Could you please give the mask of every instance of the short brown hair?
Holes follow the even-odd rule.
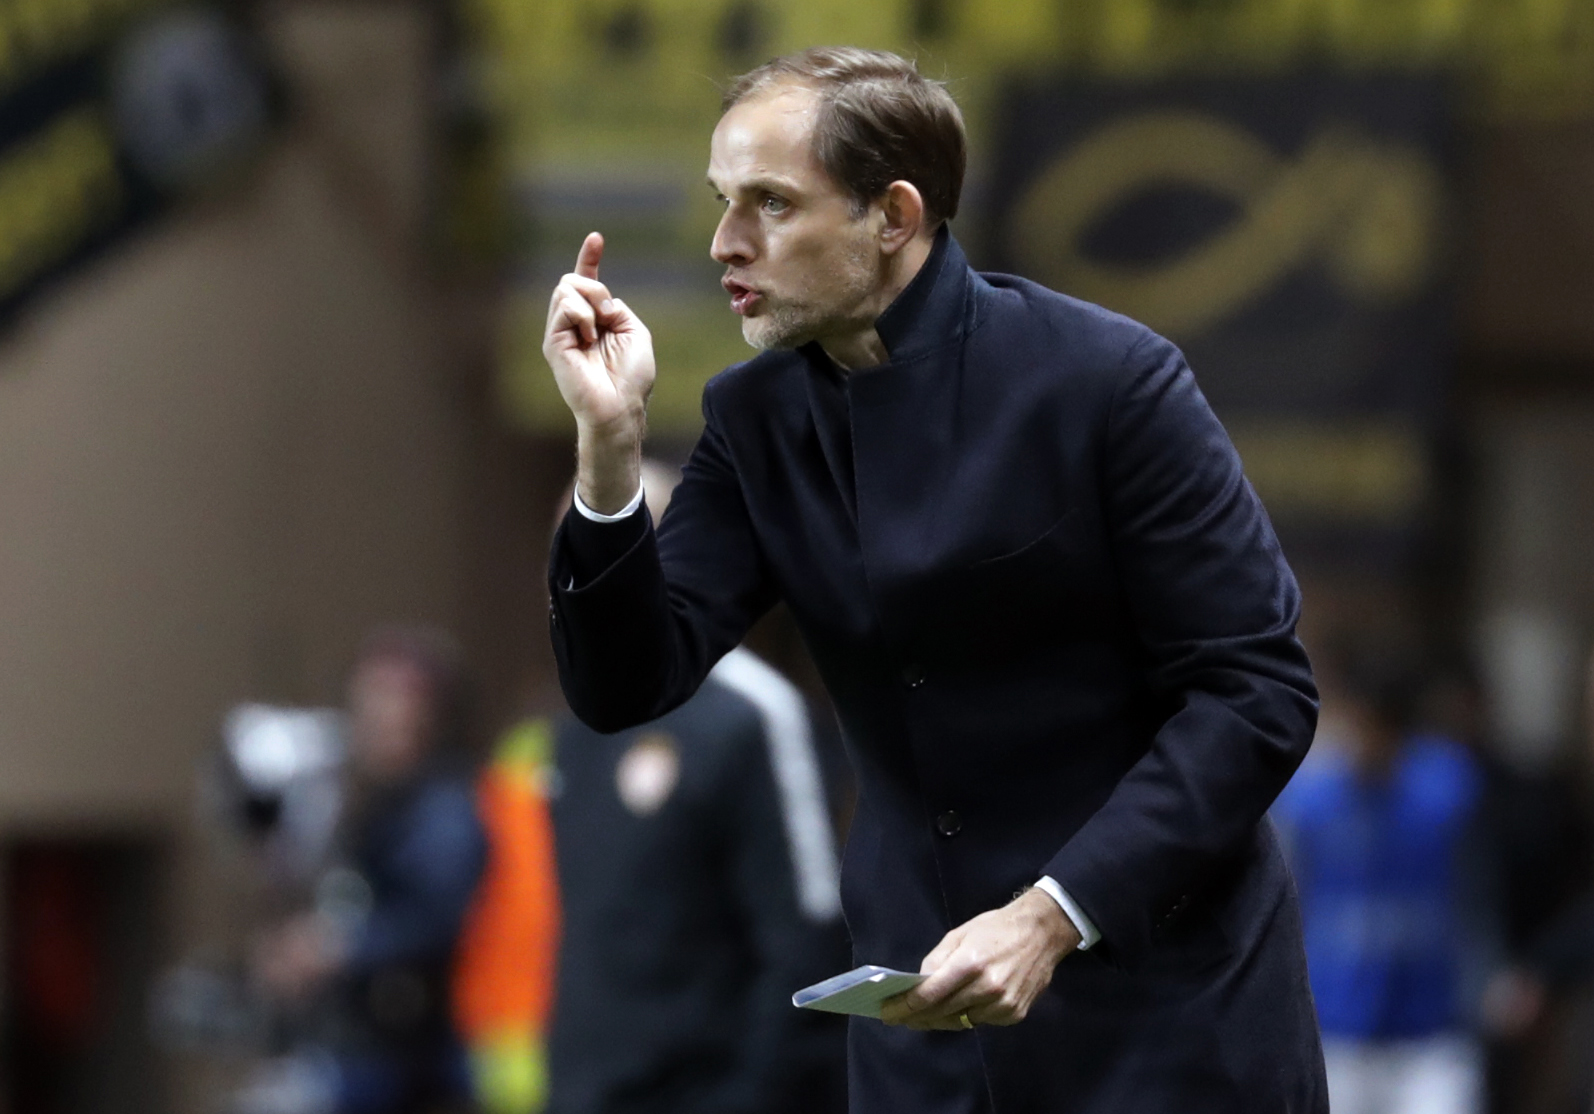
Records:
[[[735,79],[723,94],[723,112],[775,85],[789,82],[814,89],[821,103],[814,130],[815,152],[822,167],[862,208],[883,195],[894,180],[911,182],[923,197],[931,227],[956,216],[967,162],[965,129],[962,114],[944,84],[922,77],[913,61],[889,52],[850,47],[817,47],[775,59]]]

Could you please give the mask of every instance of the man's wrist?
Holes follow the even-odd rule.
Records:
[[[1023,909],[1046,939],[1047,947],[1054,963],[1059,962],[1078,947],[1081,941],[1080,931],[1059,905],[1046,893],[1032,887],[1021,893],[1012,905]]]
[[[591,521],[602,523],[616,523],[626,521],[640,509],[645,494],[643,485],[639,484],[631,500],[622,508],[613,514],[603,514],[592,509],[584,501],[578,486],[573,493],[573,505],[578,514]]]
[[[1044,875],[1036,883],[1034,888],[1047,894],[1060,908],[1076,928],[1081,938],[1077,950],[1084,951],[1090,949],[1100,940],[1100,933],[1090,918],[1054,878]]]
[[[641,449],[644,427],[643,415],[636,414],[601,425],[578,424],[578,467],[577,490],[585,506],[601,515],[610,516],[618,513],[626,507],[640,486],[641,468]]]

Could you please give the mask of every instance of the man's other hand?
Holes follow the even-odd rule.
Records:
[[[1486,983],[1480,1004],[1481,1022],[1486,1033],[1500,1040],[1517,1041],[1528,1035],[1544,1016],[1549,1000],[1548,989],[1537,975],[1525,969],[1508,968],[1492,975]]]
[[[324,918],[312,913],[295,916],[263,934],[256,942],[253,958],[253,971],[257,984],[272,998],[288,1002],[301,1002],[341,967],[346,944],[333,925]]]
[[[1056,965],[1080,944],[1080,934],[1061,908],[1042,890],[1028,890],[1004,907],[976,917],[949,932],[921,964],[921,972],[930,975],[922,984],[883,1003],[881,1018],[885,1023],[917,1029],[959,1030],[978,1024],[1011,1026],[1023,1020],[1042,991],[1049,985]]]
[[[596,231],[584,239],[574,271],[562,277],[551,297],[543,350],[564,399],[577,420],[579,440],[579,489],[584,502],[594,510],[611,514],[627,504],[636,491],[641,438],[645,427],[645,407],[656,376],[651,335],[638,317],[597,278],[605,241]]]

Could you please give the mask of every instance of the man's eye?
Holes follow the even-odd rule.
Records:
[[[766,196],[762,203],[762,207],[765,212],[772,214],[778,214],[784,212],[789,206],[789,202],[782,198],[774,196]]]

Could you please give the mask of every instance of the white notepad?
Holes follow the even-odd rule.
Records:
[[[876,1018],[880,1017],[880,1007],[884,1000],[906,991],[922,982],[928,976],[871,965],[865,965],[798,991],[792,998],[793,1005],[801,1008]]]

